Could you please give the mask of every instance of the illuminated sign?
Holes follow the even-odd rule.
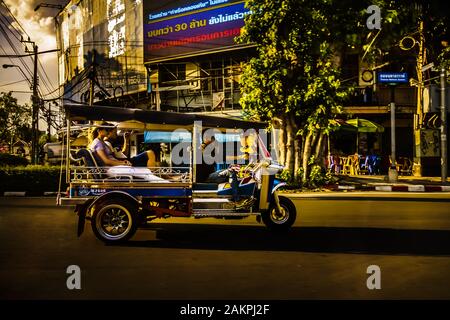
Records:
[[[107,22],[108,20],[107,28],[109,36],[108,35],[109,51],[109,58],[113,58],[125,53],[125,2],[122,0],[107,0]]]
[[[393,83],[391,84],[400,83],[408,83],[408,74],[404,72],[379,72],[378,75],[378,82],[381,83]]]
[[[165,6],[157,5],[148,1],[144,8],[144,30],[145,62],[159,61],[182,56],[224,50],[238,46],[233,39],[240,35],[240,31],[244,24],[244,18],[251,12],[245,8],[243,1],[229,0],[184,1],[171,1]]]

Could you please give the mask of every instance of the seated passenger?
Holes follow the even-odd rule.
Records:
[[[216,151],[215,147],[217,144],[216,140],[214,136],[205,139],[201,146],[202,150],[202,163],[196,164],[197,182],[201,183],[208,182],[216,182],[210,179],[214,180],[214,176],[209,179],[210,175],[214,174],[216,170],[216,164],[211,162],[215,157],[215,151]],[[204,150],[209,146],[209,154]],[[208,163],[204,160],[208,157]]]
[[[130,132],[126,132],[124,135],[124,140],[123,145],[121,151],[116,151],[113,145],[117,139],[117,128],[113,128],[103,140],[108,147],[111,151],[116,159],[120,160],[127,159],[126,153],[128,153]],[[137,167],[148,167],[152,168],[157,166],[156,157],[155,152],[151,149],[150,149],[128,159],[132,166]]]
[[[107,166],[121,166],[119,165],[142,167],[155,167],[155,157],[153,151],[147,151],[129,159],[117,159],[113,148],[111,143],[109,141],[109,147],[106,141],[108,136],[111,136],[113,138],[117,136],[116,129],[117,128],[113,128],[111,124],[107,123],[102,123],[102,126],[95,129],[94,134],[95,139],[93,141],[90,146],[91,151]],[[128,146],[128,142],[126,138],[125,143]]]

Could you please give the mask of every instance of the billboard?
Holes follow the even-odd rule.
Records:
[[[245,2],[241,0],[182,0],[178,1],[166,1],[165,5],[155,1],[144,1],[144,59],[146,63],[166,60],[179,57],[226,50],[241,47],[235,43],[234,38],[239,35],[244,23],[245,16],[251,13],[245,6]]]
[[[143,18],[142,13],[143,7],[142,3],[135,0],[70,0],[57,17],[57,36],[58,46],[61,50],[58,57],[59,69],[59,84],[65,88],[65,98],[85,102],[89,89],[86,78],[87,72],[95,59],[97,77],[102,88],[112,97],[116,97],[146,90],[146,71],[143,61]],[[100,91],[97,85],[95,90]]]

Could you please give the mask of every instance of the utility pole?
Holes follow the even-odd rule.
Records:
[[[418,117],[417,122],[417,129],[420,129],[422,127],[423,119],[422,98],[423,100],[423,77],[422,70],[424,63],[426,59],[424,47],[424,21],[420,20],[418,29],[419,39],[418,43],[419,48],[418,52],[416,69],[417,77],[417,82],[418,82],[417,86],[418,90],[417,95],[417,113]]]
[[[422,145],[421,136],[421,131],[423,127],[424,116],[423,111],[423,77],[422,70],[426,61],[425,39],[424,30],[424,22],[421,17],[418,23],[418,40],[411,36],[406,36],[400,41],[399,45],[401,50],[408,51],[412,49],[417,45],[418,47],[418,51],[416,61],[416,65],[417,81],[412,81],[411,84],[417,87],[417,106],[414,118],[414,126],[413,130],[414,140],[414,153],[413,176],[422,176],[422,162],[421,143]]]
[[[91,65],[92,70],[90,72],[90,80],[89,99],[89,106],[93,106],[94,100],[94,82],[96,75],[96,52],[97,51],[93,50],[93,58],[92,67]]]
[[[414,153],[415,155],[413,169],[413,176],[422,176],[422,155],[420,149],[422,143],[421,138],[421,131],[423,124],[423,110],[422,106],[423,92],[423,77],[422,70],[424,63],[426,60],[426,52],[424,49],[424,43],[425,39],[424,34],[424,23],[422,19],[419,22],[418,32],[419,40],[417,43],[419,48],[418,47],[418,52],[416,68],[417,78],[417,105],[416,116],[414,120]]]
[[[447,117],[446,94],[446,69],[442,67],[440,74],[440,80],[441,92],[440,96],[441,100],[441,104],[440,108],[441,114],[441,183],[447,183],[447,162],[448,164],[447,157]]]
[[[50,143],[51,141],[51,121],[52,123],[51,115],[52,117],[51,108],[51,104],[49,104],[47,116],[47,143]]]
[[[21,43],[28,43],[32,45],[33,50],[31,53],[34,59],[33,62],[33,66],[32,95],[32,132],[31,155],[31,160],[32,164],[37,164],[38,160],[38,150],[39,128],[39,105],[38,82],[38,47],[34,41],[31,41],[29,37],[28,40],[24,40],[21,38]],[[29,53],[28,49],[29,48],[25,47],[25,52]]]
[[[38,155],[39,123],[39,105],[38,82],[38,46],[33,41],[20,39],[22,43],[28,43],[32,44],[33,49],[32,53],[34,57],[33,63],[33,67],[32,94],[32,129],[31,160],[32,164],[38,164]],[[24,51],[29,52],[27,49]]]
[[[22,55],[6,55],[3,57],[14,58],[19,58],[24,57],[33,56],[33,78],[31,82],[32,92],[32,130],[31,153],[31,160],[32,164],[36,164],[38,160],[39,117],[39,105],[40,101],[38,89],[38,54],[54,52],[60,51],[60,49],[55,49],[38,52],[38,47],[35,43],[28,38],[28,40],[24,40],[21,36],[20,42],[25,43],[31,43],[34,50],[30,52],[26,46],[24,51],[28,54]],[[15,65],[9,65],[5,64],[2,68],[18,67],[21,71],[25,79],[29,81],[25,73],[21,70],[19,66]]]
[[[390,101],[391,129],[391,163],[388,174],[389,182],[396,182],[398,179],[398,174],[396,166],[396,125],[395,102],[395,86],[400,83],[408,83],[409,78],[408,73],[404,72],[378,72],[378,84],[387,83],[390,87]]]
[[[33,164],[38,164],[38,150],[39,128],[39,107],[38,84],[38,46],[33,43],[34,62],[33,79],[33,99],[32,115],[33,131],[32,152],[33,160],[32,158]]]
[[[398,178],[398,174],[396,166],[396,132],[395,98],[395,85],[390,85],[390,96],[391,100],[390,104],[391,124],[391,165],[389,171],[388,178],[389,176],[389,182],[397,182]]]

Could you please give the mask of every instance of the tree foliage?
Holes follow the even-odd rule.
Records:
[[[348,92],[342,88],[339,78],[339,66],[334,63],[332,24],[326,13],[331,11],[332,1],[282,0],[250,0],[245,4],[253,13],[246,18],[246,24],[238,40],[242,43],[256,43],[257,55],[250,60],[244,69],[241,83],[242,93],[241,104],[247,113],[257,115],[263,120],[280,119],[281,126],[286,128],[286,155],[283,159],[290,172],[296,172],[303,166],[305,180],[307,179],[311,153],[311,148],[319,137],[330,130],[332,119],[341,111],[342,101]],[[300,148],[301,138],[304,146]]]
[[[31,109],[28,105],[22,106],[17,103],[17,99],[12,96],[11,92],[7,93],[2,92],[0,95],[0,140],[11,145],[20,138],[28,142],[31,137]]]
[[[310,177],[311,169],[324,164],[324,144],[327,134],[335,128],[334,118],[342,112],[342,106],[357,81],[352,82],[341,78],[343,56],[348,53],[359,55],[360,59],[372,66],[383,64],[393,68],[417,70],[416,62],[417,51],[403,52],[399,47],[399,42],[406,36],[416,36],[419,21],[424,21],[426,39],[429,46],[427,53],[430,58],[444,60],[448,52],[439,47],[439,39],[448,35],[448,15],[438,1],[374,0],[353,1],[349,0],[246,0],[246,6],[253,14],[246,16],[245,25],[237,42],[256,45],[256,55],[245,65],[241,82],[242,97],[240,102],[245,112],[267,121],[281,129],[280,142],[280,161],[294,177],[301,175],[305,183]],[[371,4],[381,7],[381,30],[370,30],[366,24],[369,14],[366,10]]]

